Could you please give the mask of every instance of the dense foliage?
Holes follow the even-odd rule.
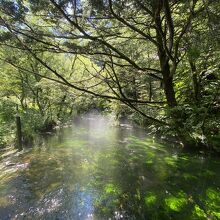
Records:
[[[220,45],[219,32],[220,4],[218,0],[158,0],[154,1],[132,0],[115,1],[111,0],[29,0],[1,0],[0,13],[0,46],[1,77],[0,96],[1,122],[0,142],[4,142],[4,132],[13,125],[12,121],[17,104],[24,124],[24,132],[28,138],[35,131],[45,131],[60,121],[65,121],[74,113],[80,113],[92,109],[111,110],[120,118],[129,117],[140,124],[149,127],[152,132],[169,137],[174,137],[182,142],[184,146],[206,147],[218,150],[220,138],[220,108],[219,49]]]

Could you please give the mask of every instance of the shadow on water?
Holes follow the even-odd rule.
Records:
[[[220,166],[219,158],[182,153],[175,148],[156,143],[153,139],[146,137],[145,131],[126,124],[120,127],[111,126],[111,121],[107,118],[97,115],[88,115],[83,118],[78,118],[71,127],[62,128],[53,135],[42,138],[34,148],[20,153],[4,154],[0,155],[0,220],[17,219],[60,219],[86,220],[93,219],[99,220],[112,219],[154,219],[158,220],[169,219],[177,220],[216,219],[220,219],[220,178],[219,174]]]

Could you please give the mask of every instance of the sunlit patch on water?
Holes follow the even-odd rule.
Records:
[[[122,219],[126,219],[124,218],[129,216],[126,216],[126,213],[124,212],[119,211],[115,211],[114,214],[114,219],[118,220]]]

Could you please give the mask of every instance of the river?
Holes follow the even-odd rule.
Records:
[[[177,220],[220,219],[220,158],[209,155],[184,153],[174,146],[157,143],[153,138],[148,137],[143,129],[133,127],[127,123],[120,126],[113,126],[109,118],[96,114],[76,119],[72,126],[59,129],[52,135],[42,136],[34,146],[19,152],[8,151],[0,153],[0,220],[7,220],[27,219],[34,220],[111,220],[115,219],[144,220]]]

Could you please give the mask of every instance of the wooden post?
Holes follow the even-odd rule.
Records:
[[[20,117],[18,113],[18,105],[17,107],[16,122],[17,135],[16,137],[17,143],[16,142],[16,147],[20,152],[23,148],[22,145],[22,132],[21,125],[21,121]]]

